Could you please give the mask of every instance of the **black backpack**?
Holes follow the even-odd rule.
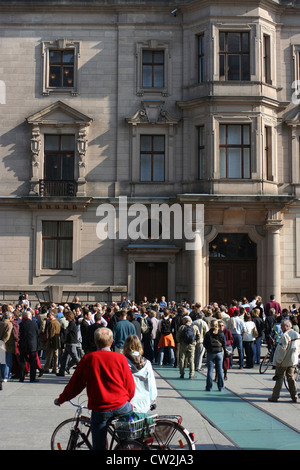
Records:
[[[169,319],[164,319],[162,320],[161,329],[161,334],[164,335],[169,335],[171,332],[171,323]]]
[[[195,340],[195,332],[193,326],[194,325],[186,325],[184,329],[183,330],[183,341],[187,344],[192,344]]]

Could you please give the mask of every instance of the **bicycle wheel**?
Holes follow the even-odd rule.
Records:
[[[300,368],[297,366],[295,370],[295,374],[294,374],[296,385],[297,387],[300,381]],[[284,384],[287,390],[288,392],[289,390],[288,382],[286,376],[286,374],[284,377]]]
[[[261,374],[265,373],[271,364],[271,356],[269,352],[262,360],[259,367],[259,373]]]
[[[90,418],[80,417],[78,421],[77,427],[78,433],[76,437],[72,436],[72,432],[76,428],[77,418],[71,418],[66,420],[59,424],[52,434],[51,441],[51,450],[68,450],[71,446],[73,450],[92,450],[92,445],[90,439],[90,434],[91,430],[90,423]],[[70,441],[72,438],[72,443]]]
[[[153,442],[148,444],[149,450],[194,450],[195,446],[189,435],[188,431],[179,424],[168,420],[156,420],[154,431],[151,437],[153,438]]]
[[[146,450],[149,448],[141,442],[136,440],[130,439],[122,441],[120,443],[115,446],[113,450],[131,450],[129,451],[136,450]]]

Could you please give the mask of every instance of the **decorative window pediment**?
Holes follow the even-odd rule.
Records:
[[[132,125],[144,124],[160,124],[173,126],[179,124],[179,119],[171,116],[167,111],[163,110],[164,102],[162,101],[143,101],[142,106],[133,116],[126,119],[128,123]]]
[[[60,126],[72,124],[77,125],[84,125],[89,126],[93,119],[89,117],[75,109],[67,105],[61,101],[57,101],[43,109],[32,115],[26,119],[29,124],[35,124],[42,125],[40,124],[60,125]]]
[[[300,108],[297,113],[294,117],[290,119],[286,119],[286,121],[285,121],[288,126],[295,127],[299,127],[300,125]]]
[[[60,101],[54,103],[28,117],[26,121],[32,127],[31,136],[32,168],[31,189],[30,194],[39,195],[40,191],[39,185],[44,176],[45,135],[74,135],[75,143],[74,141],[75,152],[74,159],[75,165],[74,172],[75,178],[78,188],[77,195],[85,195],[85,177],[86,155],[88,143],[88,129],[92,122],[92,119],[84,114]]]

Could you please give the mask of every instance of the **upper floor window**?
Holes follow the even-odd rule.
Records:
[[[267,180],[271,181],[274,179],[273,175],[272,154],[272,131],[270,126],[265,126],[264,129],[264,169],[265,176]]]
[[[204,133],[205,127],[201,125],[198,129],[198,177],[199,179],[203,179],[204,175],[205,161],[205,131]]]
[[[198,83],[200,83],[204,82],[205,76],[205,38],[204,33],[198,36]]]
[[[160,50],[143,50],[142,55],[142,88],[164,88],[164,65],[165,55],[164,51]]]
[[[271,78],[271,67],[270,52],[271,54],[270,47],[270,36],[265,34],[263,36],[263,81],[266,83],[270,84],[272,83]]]
[[[74,87],[74,50],[49,50],[49,87]]]
[[[141,181],[148,182],[161,182],[165,180],[165,137],[162,135],[140,135],[140,177]]]
[[[219,32],[219,72],[220,80],[237,81],[245,81],[250,80],[250,55],[249,36],[249,32]]]
[[[54,41],[46,41],[42,43],[43,63],[43,75],[42,92],[44,95],[48,95],[52,93],[70,93],[73,95],[78,95],[78,64],[80,53],[80,44],[81,43],[62,39]]]
[[[219,135],[220,133],[220,178],[250,178],[251,174],[251,159],[250,152],[251,154],[250,134],[251,128],[249,124],[220,124]]]
[[[137,43],[136,46],[137,71],[136,84],[136,89],[137,95],[142,96],[145,94],[160,94],[163,96],[168,96],[171,91],[172,74],[171,69],[172,65],[171,58],[171,47],[169,42],[160,41],[153,39],[151,40]]]

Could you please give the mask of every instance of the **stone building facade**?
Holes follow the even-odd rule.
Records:
[[[284,306],[300,301],[300,99],[300,1],[247,0],[238,4],[221,0],[210,2],[204,0],[76,1],[6,1],[0,0],[0,232],[0,302],[16,300],[20,292],[27,292],[32,301],[71,302],[76,294],[85,302],[120,300],[123,294],[134,300],[164,295],[169,300],[187,299],[191,302],[225,301],[260,294],[265,301],[274,293]],[[202,242],[193,249],[186,249],[190,234],[198,234]],[[152,207],[161,208],[160,221],[151,217]],[[116,228],[111,236],[110,223]],[[108,232],[102,231],[106,220]],[[134,227],[136,236],[129,234]]]

